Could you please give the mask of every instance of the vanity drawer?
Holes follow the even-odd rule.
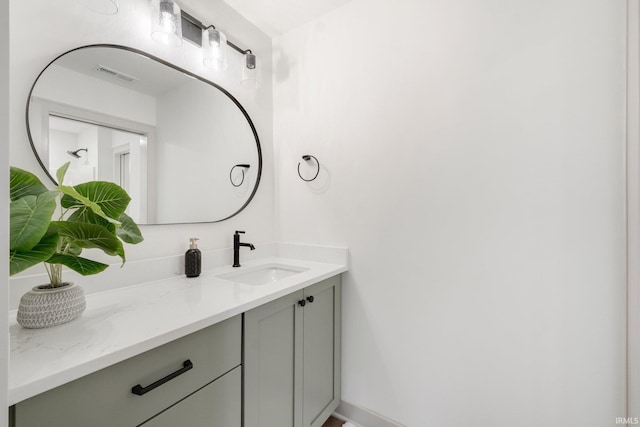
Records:
[[[178,426],[199,427],[241,427],[241,367],[238,367],[217,380],[145,423],[141,427],[174,427]]]
[[[241,317],[237,316],[169,343],[24,401],[15,406],[15,427],[34,427],[38,426],[57,427],[94,427],[133,426],[138,425],[233,369],[241,364]],[[164,378],[171,377],[171,373],[177,376],[145,393],[146,388]],[[139,384],[143,395],[132,394],[132,388]],[[190,369],[187,362],[193,364]]]

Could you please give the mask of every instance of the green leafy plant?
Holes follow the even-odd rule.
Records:
[[[108,268],[107,264],[81,257],[83,249],[98,248],[108,255],[121,257],[123,266],[126,260],[123,243],[136,244],[144,240],[138,227],[125,211],[131,199],[124,189],[112,182],[95,181],[69,186],[63,184],[69,162],[57,171],[58,186],[53,190],[48,190],[34,174],[11,166],[10,173],[10,275],[15,274],[43,262],[51,282],[48,287],[53,288],[63,286],[61,267],[65,266],[85,276],[99,273]],[[59,205],[60,213],[57,220],[51,220]]]

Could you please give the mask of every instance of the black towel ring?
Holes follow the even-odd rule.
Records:
[[[317,169],[316,173],[313,178],[309,179],[306,179],[301,175],[300,170],[300,161],[298,164],[298,174],[301,179],[306,182],[310,182],[315,180],[319,174],[320,168],[320,164],[318,160],[315,156],[309,155],[304,155],[303,154],[302,159],[306,161],[310,161],[311,159],[315,160],[315,161],[317,165]]]
[[[245,169],[249,169],[250,168],[250,164],[237,164],[231,168],[229,176],[230,180],[230,181],[234,187],[239,187],[243,184],[245,177]],[[237,167],[241,168],[242,176],[242,178],[240,183],[236,185],[233,181],[232,175],[235,168],[237,168]]]

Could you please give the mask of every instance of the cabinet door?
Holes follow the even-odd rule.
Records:
[[[298,303],[303,297],[303,291],[298,291],[270,303],[263,305],[244,314],[244,427],[297,427],[301,426],[302,366],[302,317],[303,309]]]
[[[198,391],[150,420],[142,424],[143,427],[174,427],[178,426],[199,427],[241,427],[241,368],[238,367]]]
[[[321,282],[304,290],[307,303],[304,308],[304,328],[303,349],[304,353],[303,368],[304,372],[303,383],[303,427],[320,427],[337,407],[341,397],[341,288],[340,275]]]

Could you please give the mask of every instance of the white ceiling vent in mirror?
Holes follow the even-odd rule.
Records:
[[[116,78],[128,82],[132,82],[140,79],[124,73],[111,68],[98,64],[95,70],[97,72],[113,78]]]

